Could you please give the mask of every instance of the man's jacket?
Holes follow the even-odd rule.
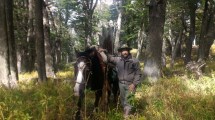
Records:
[[[116,64],[116,68],[118,76],[119,82],[127,84],[132,84],[132,82],[135,86],[139,84],[140,83],[141,75],[140,65],[139,60],[133,58],[133,60],[130,54],[127,58],[128,59],[125,59],[121,57],[117,57],[107,56],[110,58],[108,58],[110,62],[112,62]]]

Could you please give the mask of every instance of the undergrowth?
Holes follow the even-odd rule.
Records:
[[[133,114],[128,118],[132,120],[139,120],[215,120],[215,74],[214,70],[215,66],[213,61],[209,61],[205,69],[205,73],[203,77],[197,80],[193,77],[188,77],[183,67],[182,62],[178,62],[173,69],[167,67],[164,71],[164,77],[155,84],[151,84],[144,82],[139,86],[135,95],[131,98],[130,102],[134,107]],[[13,89],[0,88],[0,120],[69,120],[73,120],[77,109],[76,103],[78,99],[73,96],[73,70],[70,64],[65,70],[57,72],[57,79],[49,78],[47,83],[39,84],[34,80],[37,76],[35,72],[18,75],[20,76],[19,88]],[[109,110],[107,113],[103,112],[100,109],[97,113],[93,112],[94,92],[87,90],[86,93],[86,98],[83,103],[82,116],[87,120],[123,120],[123,111],[119,103],[110,103]]]

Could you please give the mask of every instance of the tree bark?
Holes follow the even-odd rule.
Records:
[[[183,30],[182,29],[179,33],[178,37],[176,38],[176,42],[175,40],[173,45],[172,43],[172,53],[171,57],[172,55],[171,60],[171,68],[173,68],[175,61],[176,55],[177,57],[177,52],[181,44],[180,45],[182,38],[183,34]]]
[[[0,24],[0,59],[1,64],[0,65],[0,86],[4,86],[10,88],[18,87],[17,86],[18,75],[16,61],[17,63],[16,53],[15,42],[14,38],[13,23],[13,0],[7,1],[9,0],[0,0],[0,16],[1,14],[0,21],[1,21]]]
[[[213,42],[213,40],[215,36],[213,35],[214,32],[213,29],[214,31],[214,19],[215,9],[214,5],[215,7],[215,2],[211,0],[206,0],[205,3],[204,13],[203,16],[202,20],[201,31],[199,41],[198,59],[198,61],[200,61],[204,60],[208,57],[210,48]],[[212,36],[211,37],[211,33],[212,33]],[[212,31],[213,31],[213,32],[210,32]]]
[[[46,8],[46,6],[45,4],[43,8],[44,18],[44,22],[43,20],[44,24],[43,22],[44,26],[44,32],[45,48],[45,57],[46,67],[46,71],[47,77],[53,77],[55,76],[54,69],[54,65],[53,61],[54,62],[52,54],[52,48],[50,40],[50,30],[49,17],[48,12]]]
[[[142,53],[143,45],[145,38],[146,40],[145,26],[143,22],[142,27],[139,31],[137,40],[138,46],[138,50],[136,58],[139,59],[139,58]]]
[[[45,60],[45,53],[44,42],[44,38],[43,21],[43,0],[37,0],[33,1],[35,2],[35,30],[36,46],[36,51],[37,57],[36,55],[37,62],[37,66],[36,64],[38,75],[38,81],[41,82],[46,81],[47,78],[46,77]]]
[[[122,1],[119,1],[119,5],[117,10],[118,12],[117,25],[115,37],[115,41],[114,44],[115,42],[114,48],[114,52],[117,53],[118,51],[119,46],[120,48],[119,44],[121,44],[119,42],[121,30],[122,15]]]
[[[33,14],[34,16],[34,10],[33,8],[34,0],[28,0],[28,27],[27,40],[28,46],[27,50],[29,50],[25,52],[27,52],[27,58],[23,58],[26,59],[27,59],[27,63],[23,63],[26,64],[27,64],[27,72],[31,72],[33,71],[35,66],[31,63],[35,63],[35,55],[36,53],[35,48],[35,44],[34,29],[33,23],[34,19]]]
[[[206,59],[209,58],[210,49],[213,43],[214,43],[215,35],[215,1],[211,1],[210,6],[211,4],[210,8],[210,12],[209,16],[208,25],[209,27],[206,35],[207,39],[205,50],[205,57]]]
[[[189,2],[188,5],[189,3],[190,17],[190,25],[189,38],[190,39],[186,40],[186,49],[185,60],[185,64],[186,64],[191,61],[191,60],[192,44],[195,38],[195,23],[196,19],[195,21],[196,15],[197,3]]]
[[[144,70],[144,76],[148,78],[149,78],[150,82],[156,82],[161,76],[161,63],[162,45],[164,28],[165,16],[166,0],[161,0],[157,1],[155,0],[151,0],[150,4],[149,5],[149,37],[148,35],[149,42],[147,46],[146,51]]]
[[[94,11],[97,5],[98,1],[99,0],[82,0],[83,10],[85,14],[85,19],[84,23],[85,27],[85,49],[88,45],[89,47],[92,43],[93,38],[92,37],[92,32],[93,28],[92,30],[93,25],[92,22]]]

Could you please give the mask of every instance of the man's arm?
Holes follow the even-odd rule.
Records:
[[[118,63],[116,62],[120,60],[120,57],[116,57],[112,55],[108,54],[107,53],[108,58],[108,62],[111,62],[115,64]]]
[[[141,71],[140,67],[140,63],[141,62],[137,61],[136,66],[135,76],[134,77],[133,84],[136,86],[140,83],[142,74]]]

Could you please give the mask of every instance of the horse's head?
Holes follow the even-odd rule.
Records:
[[[90,71],[92,63],[91,62],[90,58],[89,58],[85,56],[81,56],[79,57],[78,58],[75,65],[75,70],[76,74],[75,72],[76,77],[74,91],[74,95],[76,96],[80,96],[80,94],[84,91],[85,87],[86,86],[90,76],[91,70]]]

